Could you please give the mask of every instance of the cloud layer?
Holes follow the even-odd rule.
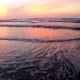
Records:
[[[80,0],[0,0],[0,18],[22,18],[27,17],[25,18],[30,17],[80,17]]]

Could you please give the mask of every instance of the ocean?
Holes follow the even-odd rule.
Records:
[[[28,19],[16,19],[4,20],[0,20],[0,80],[80,80],[80,18],[30,18]]]

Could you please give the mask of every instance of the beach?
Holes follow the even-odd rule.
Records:
[[[80,78],[80,22],[79,24],[80,19],[58,19],[42,19],[38,18],[40,19],[25,19],[0,21],[0,80],[79,80]]]

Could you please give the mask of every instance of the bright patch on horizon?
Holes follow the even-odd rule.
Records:
[[[7,9],[5,5],[0,5],[0,17],[6,17],[7,15]]]

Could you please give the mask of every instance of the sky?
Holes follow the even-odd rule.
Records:
[[[54,19],[54,17],[58,18],[59,16],[59,18],[64,17],[75,17],[80,18],[80,0],[0,0],[0,19],[4,19],[5,17],[5,19],[14,18],[38,18],[42,17],[40,18],[44,17],[42,18],[49,17],[53,17]]]

